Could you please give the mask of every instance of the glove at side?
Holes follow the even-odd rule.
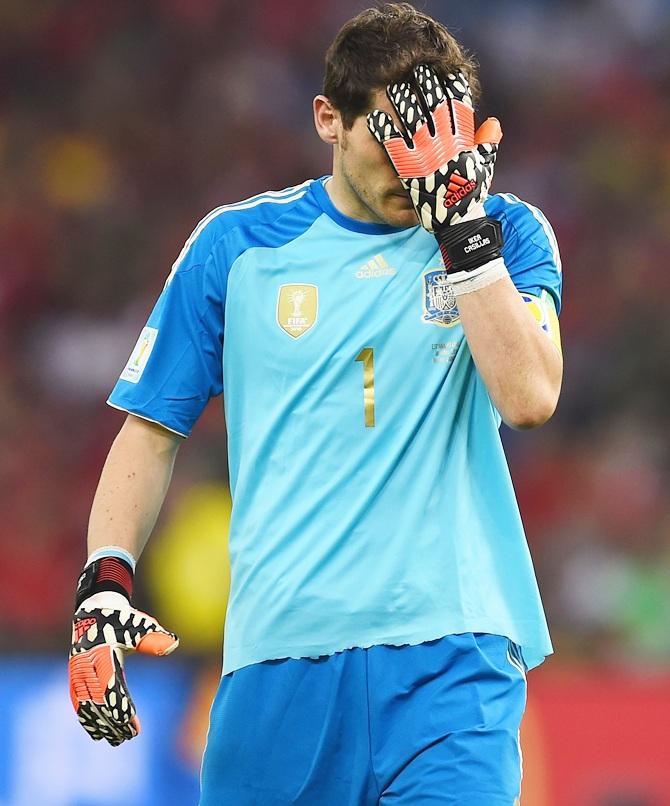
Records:
[[[127,652],[140,652],[152,655],[167,655],[176,649],[179,642],[177,636],[165,630],[155,619],[131,606],[128,596],[118,592],[116,585],[113,590],[100,590],[78,603],[72,626],[72,638],[69,661],[70,696],[80,723],[94,740],[106,739],[114,747],[140,732],[140,723],[126,683],[124,671],[124,657]],[[83,572],[82,579],[94,567],[94,563]],[[93,577],[98,572],[99,568],[92,571]]]

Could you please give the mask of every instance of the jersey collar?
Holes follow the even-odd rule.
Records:
[[[394,227],[390,225],[361,221],[345,215],[336,208],[325,189],[325,184],[332,176],[326,175],[313,182],[311,187],[318,204],[325,213],[340,226],[351,231],[366,234],[372,234],[381,235],[401,232],[413,229],[413,227],[407,228]]]

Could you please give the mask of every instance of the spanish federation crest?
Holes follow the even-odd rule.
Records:
[[[311,329],[316,322],[318,313],[318,289],[316,285],[310,284],[285,284],[280,286],[278,295],[276,315],[279,326],[292,338],[297,339]]]
[[[451,327],[459,322],[459,313],[453,288],[444,269],[440,268],[427,271],[423,275],[423,311],[422,322],[445,327]]]

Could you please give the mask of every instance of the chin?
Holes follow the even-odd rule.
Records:
[[[386,208],[384,217],[387,224],[395,227],[408,228],[416,226],[419,222],[413,207],[409,207],[404,209],[393,209],[393,210]]]
[[[395,227],[407,228],[416,226],[418,223],[418,218],[409,197],[405,194],[392,193],[385,198],[383,204],[383,220],[388,224]]]

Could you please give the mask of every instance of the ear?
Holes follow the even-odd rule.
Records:
[[[335,145],[339,143],[342,127],[342,123],[340,113],[326,96],[322,95],[318,95],[314,98],[313,105],[314,122],[316,130],[320,138],[326,143],[330,145]]]

